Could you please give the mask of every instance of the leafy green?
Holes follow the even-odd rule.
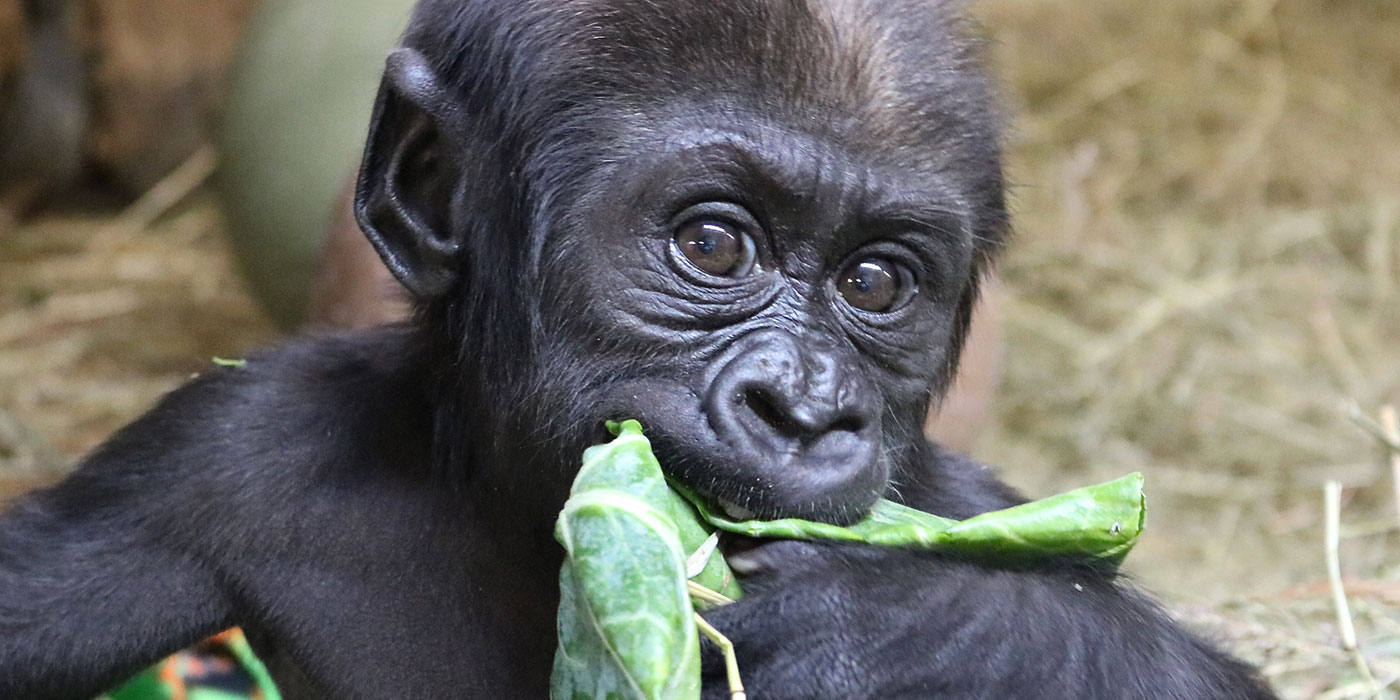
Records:
[[[555,658],[551,699],[626,698],[630,700],[699,697],[699,650],[697,633],[685,583],[683,555],[674,531],[655,509],[638,499],[612,492],[571,499],[572,507],[561,521],[559,537],[569,551],[569,560],[561,571],[561,596],[558,626],[560,645]]]
[[[561,598],[557,622],[559,637],[551,685],[551,700],[617,699],[622,700],[682,700],[699,697],[699,648],[693,608],[687,588],[686,556],[703,545],[710,533],[688,503],[669,488],[637,421],[611,426],[618,437],[613,442],[588,449],[556,528],[556,537],[566,549],[567,559],[560,576]],[[712,554],[696,581],[735,598],[739,590],[721,556]]]
[[[698,700],[700,691],[698,639],[694,604],[687,590],[686,557],[699,549],[707,559],[695,582],[735,600],[741,593],[722,557],[702,550],[714,529],[762,538],[819,539],[868,543],[877,546],[936,549],[1008,564],[1024,564],[1062,556],[1089,556],[1116,566],[1136,542],[1144,524],[1143,478],[1138,474],[961,521],[946,519],[881,499],[866,519],[847,527],[794,519],[738,522],[725,517],[679,484],[668,485],[637,421],[609,425],[617,439],[589,449],[555,530],[568,555],[560,575],[559,641],[551,687],[551,700]]]
[[[1142,474],[1134,473],[1115,480],[959,521],[928,514],[884,499],[877,502],[866,519],[847,527],[796,519],[735,521],[714,510],[680,484],[674,487],[688,498],[709,524],[721,530],[752,537],[863,542],[871,545],[952,551],[969,557],[1020,564],[1064,556],[1081,556],[1099,559],[1113,565],[1119,564],[1138,539],[1144,525],[1145,506]]]

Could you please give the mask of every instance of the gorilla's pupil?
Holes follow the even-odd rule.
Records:
[[[854,307],[865,311],[880,312],[891,310],[900,290],[900,282],[893,268],[893,264],[880,258],[867,258],[854,264],[843,273],[838,284],[838,290],[844,299]]]
[[[704,272],[719,276],[729,276],[742,272],[746,249],[743,233],[726,224],[713,221],[700,221],[684,225],[676,234],[675,243],[683,255],[693,264]]]

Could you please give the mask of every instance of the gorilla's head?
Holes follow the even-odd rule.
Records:
[[[470,452],[478,464],[500,462],[518,483],[563,481],[539,474],[571,470],[582,445],[600,438],[604,418],[640,418],[670,474],[737,513],[847,521],[860,516],[898,478],[920,436],[927,405],[948,388],[982,275],[1007,230],[996,120],[970,42],[937,1],[751,0],[739,3],[529,0],[506,14],[497,2],[428,0],[418,17],[455,16],[451,23],[415,21],[388,65],[356,201],[360,221],[388,264],[415,296],[439,391],[453,399],[453,425],[439,426],[440,452],[449,464]]]

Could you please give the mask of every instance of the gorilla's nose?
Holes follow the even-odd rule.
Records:
[[[865,376],[852,351],[814,341],[806,341],[784,331],[770,330],[745,339],[712,381],[703,404],[714,431],[735,451],[734,457],[751,471],[750,477],[786,492],[790,499],[846,503],[853,506],[883,488],[884,471],[879,464],[880,402],[877,392]]]
[[[740,358],[733,366],[736,383],[733,396],[739,419],[749,431],[776,443],[790,443],[789,449],[807,447],[833,432],[859,433],[869,424],[874,401],[850,372],[844,371],[833,356],[823,353],[806,352],[788,343],[775,343],[763,346]]]
[[[859,432],[868,422],[855,405],[836,396],[816,396],[795,394],[780,382],[763,376],[742,386],[743,406],[756,417],[758,421],[746,421],[752,425],[762,424],[775,435],[797,441],[800,445],[806,445],[834,431]]]

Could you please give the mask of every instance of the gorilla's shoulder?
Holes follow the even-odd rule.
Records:
[[[112,437],[97,453],[123,455],[123,461],[144,459],[153,464],[163,463],[182,472],[220,470],[220,465],[246,476],[251,472],[315,470],[330,464],[364,464],[375,456],[402,454],[406,446],[429,441],[418,434],[431,429],[430,411],[420,365],[413,361],[411,334],[396,326],[368,331],[297,338],[232,362],[212,366],[165,396],[148,413]]]
[[[216,374],[237,384],[249,386],[334,390],[385,381],[403,381],[414,368],[411,358],[415,355],[415,335],[408,326],[395,324],[366,330],[311,334],[294,337],[272,347],[258,351],[207,374]]]

